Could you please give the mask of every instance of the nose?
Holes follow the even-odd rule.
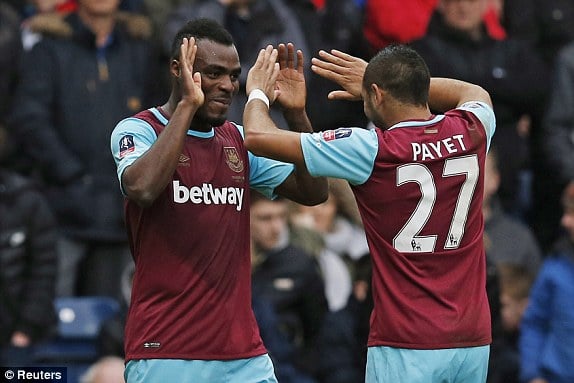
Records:
[[[219,88],[225,90],[229,92],[233,92],[234,88],[234,82],[231,76],[222,76],[219,84]]]

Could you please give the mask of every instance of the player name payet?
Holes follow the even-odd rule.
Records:
[[[456,153],[467,150],[463,140],[463,134],[458,134],[435,142],[423,143],[419,143],[415,142],[411,143],[413,151],[413,161],[418,161],[433,160],[439,158],[441,158],[446,155]]]

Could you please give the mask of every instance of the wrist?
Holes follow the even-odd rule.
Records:
[[[266,105],[269,110],[270,103],[269,99],[267,96],[261,89],[256,88],[252,90],[251,90],[248,96],[248,98],[247,103],[248,103],[254,100],[258,100],[263,101]]]

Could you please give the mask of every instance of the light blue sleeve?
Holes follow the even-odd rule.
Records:
[[[472,102],[467,102],[458,107],[457,109],[462,109],[471,112],[477,116],[477,117],[482,123],[485,128],[487,137],[487,151],[489,150],[491,141],[496,129],[496,120],[495,115],[493,110],[490,106],[485,103],[476,101],[470,101]]]
[[[301,133],[301,144],[307,168],[311,175],[331,177],[344,179],[355,185],[364,183],[370,177],[378,151],[378,139],[375,129],[349,128],[337,128],[339,129],[315,133]]]
[[[294,164],[286,163],[255,155],[248,151],[250,170],[250,187],[256,190],[264,195],[268,198],[273,199],[277,197],[275,193],[275,188],[285,181],[285,179],[294,171]],[[242,126],[236,124],[237,127],[243,137],[244,137],[244,131]]]
[[[157,135],[151,126],[146,122],[140,119],[130,117],[119,122],[114,129],[110,139],[111,151],[117,167],[117,175],[120,182],[120,186],[124,194],[122,182],[122,175],[125,169],[134,162],[142,155],[146,152],[157,139]]]

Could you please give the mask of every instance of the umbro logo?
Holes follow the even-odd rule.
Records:
[[[180,154],[178,162],[178,166],[190,166],[190,162],[191,158],[183,154]]]

